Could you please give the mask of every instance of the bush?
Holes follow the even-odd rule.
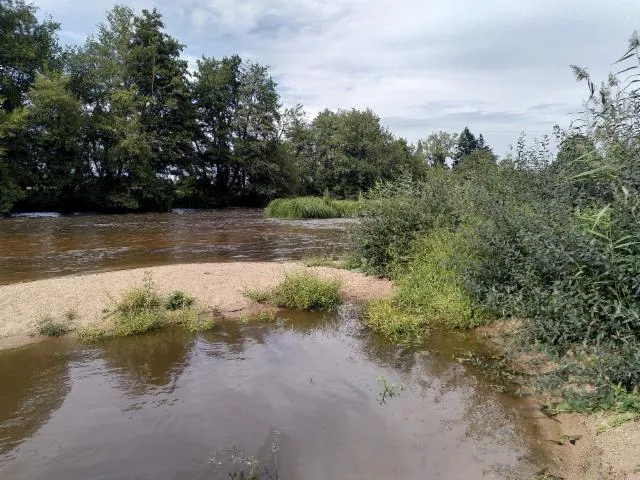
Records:
[[[271,218],[290,219],[333,218],[355,216],[359,208],[359,202],[350,200],[334,200],[327,197],[299,197],[288,199],[275,199],[268,204],[265,210],[266,216]]]
[[[341,303],[340,294],[341,282],[337,279],[324,279],[313,273],[303,271],[285,275],[285,279],[272,289],[261,291],[246,292],[246,295],[256,301],[263,302],[267,301],[278,307],[299,310],[333,310]]]
[[[364,197],[359,214],[360,221],[356,229],[356,239],[358,254],[362,260],[366,272],[382,276],[388,276],[390,264],[405,261],[415,240],[427,232],[440,227],[456,226],[459,222],[459,216],[456,212],[454,200],[456,187],[449,172],[435,167],[429,174],[424,182],[416,182],[410,177],[402,177],[399,181],[379,183]]]
[[[95,343],[104,340],[113,336],[115,332],[103,326],[95,325],[90,326],[82,327],[77,330],[77,335],[80,340],[89,343]]]
[[[165,309],[172,311],[186,309],[192,306],[194,302],[194,298],[188,295],[181,291],[175,291],[169,294],[165,302]]]
[[[370,301],[366,304],[363,316],[363,323],[374,331],[384,336],[390,341],[394,343],[420,343],[425,339],[429,331],[428,322],[422,317],[413,314],[409,314],[398,306],[393,300],[386,299]]]

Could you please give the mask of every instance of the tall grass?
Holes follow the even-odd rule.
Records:
[[[359,207],[359,202],[351,200],[336,200],[326,197],[299,197],[287,199],[275,199],[268,204],[265,210],[266,216],[271,218],[290,219],[336,218],[345,217],[351,217],[357,214]]]

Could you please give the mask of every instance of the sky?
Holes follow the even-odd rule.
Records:
[[[393,133],[414,142],[437,130],[458,132],[466,126],[484,138],[497,154],[504,154],[522,131],[532,138],[550,134],[555,123],[564,127],[579,116],[585,94],[584,85],[576,84],[569,67],[573,63],[587,68],[595,80],[604,80],[626,48],[629,37],[640,25],[640,0],[180,0],[135,0],[116,2],[109,0],[34,0],[42,15],[49,15],[62,24],[60,38],[64,44],[81,43],[104,19],[105,12],[116,3],[125,3],[137,10],[156,7],[163,15],[168,32],[186,45],[184,56],[193,64],[201,55],[219,57],[239,53],[243,58],[269,65],[285,106],[302,104],[311,116],[324,109],[372,108]]]

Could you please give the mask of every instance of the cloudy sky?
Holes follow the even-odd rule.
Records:
[[[185,55],[191,62],[202,55],[218,57],[235,53],[270,66],[285,105],[300,103],[312,114],[325,108],[373,108],[394,133],[414,141],[437,129],[457,131],[468,125],[476,134],[482,132],[497,153],[504,153],[522,131],[533,137],[549,133],[554,124],[566,125],[573,114],[579,112],[585,89],[572,79],[569,64],[585,65],[596,79],[604,79],[614,60],[624,51],[630,34],[640,27],[640,0],[178,0],[131,0],[125,3],[136,9],[157,7],[164,16],[168,31],[186,45]],[[65,43],[79,43],[104,19],[104,13],[115,3],[110,0],[35,0],[42,14],[49,14],[62,24],[61,40]]]

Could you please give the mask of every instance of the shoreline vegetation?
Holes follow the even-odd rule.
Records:
[[[265,209],[265,215],[270,218],[287,219],[321,219],[351,217],[356,217],[360,207],[360,202],[356,200],[338,200],[327,197],[309,197],[281,198],[275,199],[270,202]]]
[[[221,317],[231,319],[250,318],[273,308],[256,303],[246,296],[249,290],[271,291],[283,280],[290,279],[294,282],[281,294],[295,300],[299,288],[312,282],[305,291],[313,301],[318,287],[324,285],[329,286],[321,297],[322,305],[311,305],[307,308],[334,307],[339,299],[359,302],[392,295],[391,281],[366,276],[362,273],[324,266],[308,267],[302,262],[232,262],[216,263],[181,264],[61,277],[0,286],[0,348],[8,348],[32,341],[41,333],[47,336],[67,335],[74,328],[86,338],[96,338],[113,334],[119,328],[121,334],[137,333],[166,324],[184,323],[190,329],[206,328],[206,321]]]

